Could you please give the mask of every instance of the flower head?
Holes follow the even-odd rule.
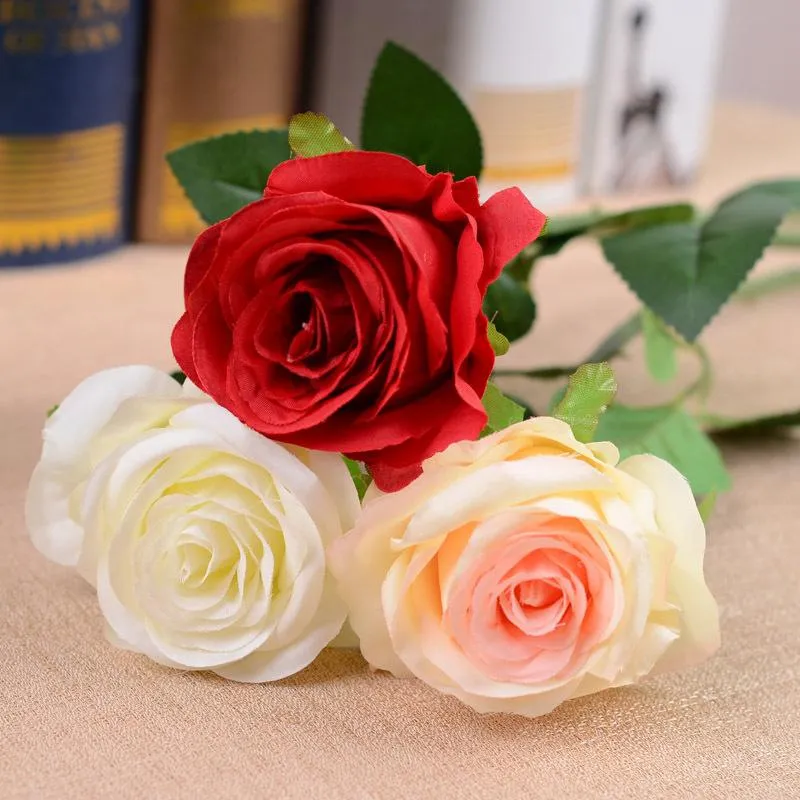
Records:
[[[368,662],[401,675],[411,672],[437,689],[456,696],[479,711],[509,711],[536,717],[569,698],[633,682],[652,671],[687,665],[707,657],[719,644],[717,608],[703,578],[704,529],[687,482],[672,466],[654,456],[636,456],[619,463],[616,448],[608,443],[581,445],[564,422],[541,417],[519,423],[479,441],[457,443],[425,463],[423,475],[397,493],[370,499],[353,531],[331,546],[332,565]]]
[[[259,436],[194,388],[182,388],[167,375],[145,367],[127,367],[99,373],[78,386],[47,423],[42,458],[32,477],[27,500],[28,525],[35,545],[55,561],[75,565],[96,588],[111,640],[172,667],[210,670],[241,681],[272,681],[303,669],[334,638],[344,622],[345,610],[327,570],[325,548],[353,523],[359,504],[345,465],[337,456],[288,448]]]
[[[432,175],[401,156],[375,152],[351,151],[284,162],[271,173],[263,198],[203,232],[191,252],[185,275],[185,312],[173,332],[173,351],[182,369],[200,387],[247,424],[271,438],[316,449],[341,452],[367,464],[381,489],[398,488],[419,473],[421,461],[455,441],[477,437],[487,421],[481,401],[494,361],[482,305],[486,290],[508,261],[537,236],[545,219],[516,188],[500,192],[481,206],[475,178],[455,182],[450,174]]]

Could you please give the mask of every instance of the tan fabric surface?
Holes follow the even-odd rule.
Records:
[[[356,653],[327,652],[303,675],[276,685],[243,687],[208,675],[171,672],[106,644],[93,592],[75,574],[46,562],[30,545],[23,527],[22,502],[27,478],[37,456],[44,411],[91,371],[116,364],[142,362],[171,367],[168,335],[179,308],[183,251],[140,247],[86,265],[0,274],[0,798],[415,798],[575,798],[800,798],[800,442],[779,439],[726,446],[736,488],[721,499],[710,529],[708,580],[722,607],[722,651],[704,667],[573,702],[541,720],[479,715],[415,682],[371,674]],[[800,291],[725,309],[706,337],[719,369],[715,408],[730,412],[791,408],[800,405],[797,347],[800,337]],[[540,268],[535,277],[542,323],[521,349],[539,364],[578,359],[633,306],[631,298],[591,246],[579,244]],[[728,111],[721,115],[709,174],[696,191],[707,201],[748,178],[800,170],[800,121]],[[625,397],[641,400],[649,393],[636,348],[619,370]],[[509,358],[525,361],[519,347]]]

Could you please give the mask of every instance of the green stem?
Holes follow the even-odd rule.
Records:
[[[703,407],[706,402],[711,389],[713,378],[713,367],[707,352],[703,346],[697,343],[686,344],[687,349],[694,353],[698,359],[700,364],[700,371],[696,379],[685,389],[677,395],[673,402],[673,406],[682,406],[690,397],[698,396]]]
[[[500,377],[524,377],[532,379],[545,380],[553,380],[569,376],[581,365],[570,365],[568,366],[552,366],[527,370],[523,369],[494,369],[494,375]]]
[[[596,363],[610,360],[618,355],[627,344],[641,332],[642,326],[642,316],[641,311],[637,311],[611,332],[583,362],[574,365],[552,366],[530,369],[495,369],[494,375],[504,377],[522,377],[541,380],[553,380],[571,376],[583,363]]]
[[[641,311],[637,311],[630,317],[613,330],[587,358],[585,362],[592,363],[610,360],[619,354],[626,345],[642,331],[642,316]]]
[[[800,287],[800,268],[793,267],[783,270],[752,278],[742,285],[734,297],[739,300],[754,300],[775,292]]]
[[[800,234],[796,233],[783,233],[775,236],[770,244],[776,247],[795,248],[800,247]]]

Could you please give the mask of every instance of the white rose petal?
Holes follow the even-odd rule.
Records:
[[[111,369],[92,375],[81,383],[59,406],[47,422],[43,431],[43,449],[42,456],[32,476],[26,500],[26,523],[34,545],[48,558],[61,564],[73,566],[77,564],[83,540],[82,527],[77,519],[74,494],[86,480],[91,469],[90,448],[100,432],[125,400],[136,396],[174,398],[181,396],[181,386],[165,373],[146,366],[129,366]]]

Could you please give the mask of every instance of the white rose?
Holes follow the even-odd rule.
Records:
[[[340,630],[346,614],[327,569],[325,548],[352,525],[360,507],[345,464],[337,455],[286,447],[261,437],[190,385],[182,389],[169,375],[146,367],[125,367],[97,373],[75,389],[46,423],[42,456],[29,486],[26,514],[32,540],[45,555],[61,564],[74,565],[95,586],[112,642],[146,655],[163,664],[184,669],[209,669],[225,677],[248,682],[277,680],[306,667]]]

